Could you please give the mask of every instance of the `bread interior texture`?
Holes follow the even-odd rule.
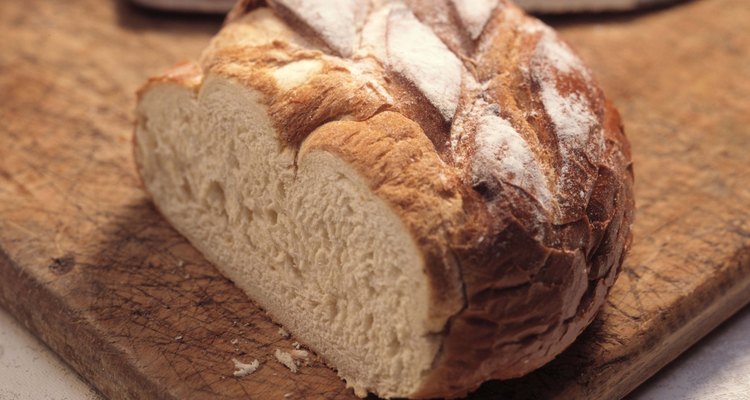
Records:
[[[307,150],[304,142],[298,152],[282,143],[268,116],[262,95],[226,77],[207,76],[198,93],[174,83],[159,83],[145,92],[139,103],[136,154],[144,181],[161,213],[231,280],[247,293],[299,339],[323,356],[360,396],[368,389],[384,397],[405,397],[418,390],[440,347],[439,336],[428,331],[429,289],[422,256],[412,236],[395,212],[369,188],[358,172],[336,154],[320,150]]]

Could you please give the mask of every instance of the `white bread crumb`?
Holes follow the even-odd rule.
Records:
[[[243,377],[253,373],[257,370],[260,364],[257,359],[253,360],[252,362],[248,364],[240,362],[236,359],[232,359],[234,366],[237,369],[232,373],[236,377]]]
[[[287,331],[280,327],[278,331],[278,333],[281,337],[286,338],[290,337],[290,335]]]
[[[283,351],[279,349],[276,349],[275,356],[278,362],[290,369],[293,373],[297,373],[297,365],[291,354],[287,352]]]
[[[290,354],[295,361],[299,364],[303,362],[305,366],[310,366],[309,352],[305,350],[297,349],[294,350],[291,350]]]
[[[307,359],[309,355],[308,351],[304,350],[296,349],[290,352],[291,355],[293,359]]]

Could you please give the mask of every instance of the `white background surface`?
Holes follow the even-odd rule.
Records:
[[[750,400],[750,306],[746,308],[687,352],[628,397],[629,400]],[[25,330],[4,310],[0,308],[0,400],[34,400],[38,399],[61,400],[97,400],[102,399],[69,368],[39,341]]]
[[[4,309],[0,308],[0,400],[97,400],[102,399],[88,385],[81,380],[77,374],[65,364],[41,342],[29,333]]]

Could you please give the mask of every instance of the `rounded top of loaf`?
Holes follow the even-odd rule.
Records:
[[[273,69],[267,82],[278,96],[280,88],[290,101],[280,101],[288,111],[276,121],[290,144],[299,145],[306,135],[324,122],[346,118],[363,119],[386,110],[398,111],[419,124],[443,160],[459,169],[465,180],[491,204],[504,195],[522,196],[535,202],[533,210],[541,220],[563,225],[577,219],[593,188],[597,165],[603,157],[605,101],[589,70],[553,30],[503,0],[381,1],[341,0],[322,2],[299,0],[266,1],[241,1],[229,15],[228,24],[237,26],[223,30],[203,56],[204,63],[217,65],[240,53],[248,55],[258,48],[254,63]],[[354,85],[345,90],[305,80],[323,69],[332,72],[330,85]],[[283,47],[293,52],[294,61],[275,59],[268,47]],[[282,22],[265,18],[262,13],[248,13],[266,4]],[[243,34],[243,26],[255,25],[264,35]],[[311,103],[316,101],[315,117],[309,117]]]

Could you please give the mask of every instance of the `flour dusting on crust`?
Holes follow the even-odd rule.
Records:
[[[489,180],[493,178],[520,188],[538,200],[543,207],[549,207],[552,203],[552,197],[547,185],[546,179],[540,168],[539,163],[527,143],[508,121],[501,117],[499,107],[483,103],[478,108],[483,110],[477,121],[475,140],[475,154],[472,166],[473,174],[477,180]]]
[[[597,121],[596,117],[592,112],[587,100],[577,93],[572,93],[568,95],[562,95],[557,89],[554,83],[546,83],[541,86],[541,98],[546,111],[554,125],[557,136],[560,143],[560,148],[564,155],[574,149],[580,149],[584,147],[588,141],[592,128],[596,127]]]
[[[456,110],[461,90],[461,74],[463,65],[456,55],[440,40],[430,28],[420,22],[408,8],[402,6],[393,8],[388,19],[388,28],[386,34],[386,46],[388,54],[388,63],[393,69],[415,84],[420,90],[440,112],[446,121],[452,120]]]
[[[475,40],[480,36],[498,4],[498,0],[451,0],[460,18],[463,25],[469,33],[472,39]]]
[[[560,149],[564,155],[574,149],[581,149],[588,141],[593,127],[597,124],[598,120],[592,110],[592,106],[582,94],[574,91],[564,94],[558,89],[558,83],[561,75],[578,75],[588,83],[590,78],[587,70],[579,58],[571,51],[569,47],[559,40],[551,29],[540,24],[534,24],[542,26],[537,31],[541,33],[535,48],[531,63],[531,70],[532,78],[539,84],[541,91],[541,100],[548,115],[555,128],[555,132],[560,143]]]
[[[561,41],[553,30],[547,26],[535,20],[524,25],[527,32],[536,34],[540,34],[533,55],[532,64],[538,66],[543,66],[549,69],[553,69],[562,74],[578,73],[588,77],[588,71],[578,56],[570,49],[568,45]]]
[[[353,53],[357,39],[357,29],[367,12],[369,2],[354,0],[326,0],[325,2],[304,0],[277,0],[275,2],[284,6],[317,32],[328,45],[344,57],[349,57]]]

